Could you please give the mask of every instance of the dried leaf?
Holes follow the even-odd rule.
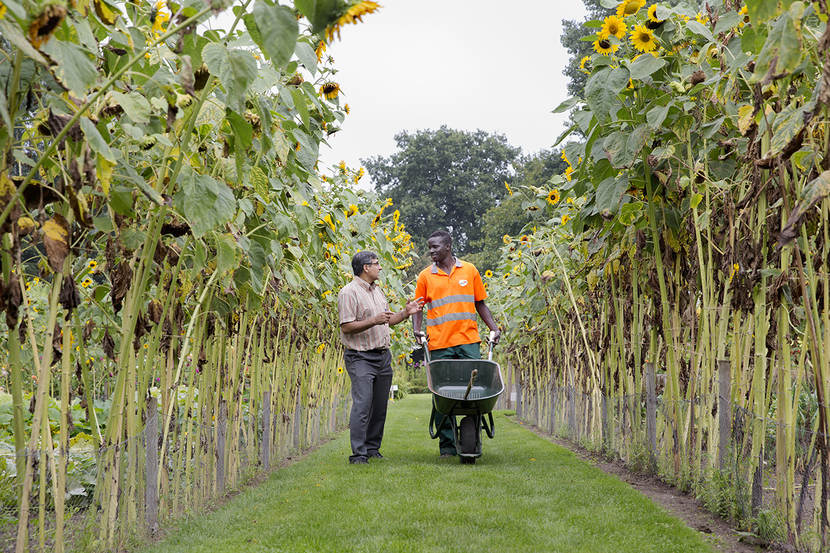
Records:
[[[74,279],[70,277],[71,278],[64,278],[61,284],[61,288],[59,296],[59,302],[67,311],[66,319],[68,320],[72,311],[81,304],[81,298]]]
[[[779,249],[790,243],[796,236],[806,214],[817,204],[830,194],[830,170],[825,170],[815,179],[808,184],[803,190],[799,201],[791,212],[786,224],[779,235],[777,248]]]
[[[51,219],[44,223],[42,230],[43,234],[43,240],[47,255],[50,267],[56,272],[61,272],[63,267],[64,261],[69,252],[70,235],[69,230],[69,225],[65,218],[59,214],[55,214]]]
[[[110,293],[112,302],[115,312],[121,311],[124,297],[129,289],[133,276],[133,272],[127,261],[121,261],[110,274],[112,284],[112,288]]]
[[[115,345],[114,341],[109,333],[108,329],[106,329],[102,341],[102,348],[104,352],[111,360],[116,361],[115,350]]]

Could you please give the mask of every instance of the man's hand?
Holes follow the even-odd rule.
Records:
[[[373,325],[377,325],[388,324],[393,313],[390,311],[385,311],[380,313],[379,313],[370,319],[372,321]]]
[[[501,334],[502,333],[500,328],[491,331],[492,337],[492,343],[494,344],[498,344]]]
[[[425,336],[424,332],[420,331],[414,331],[413,333],[416,341],[420,347]]]
[[[424,303],[423,297],[419,297],[415,299],[406,303],[405,310],[407,316],[410,316],[422,310]]]

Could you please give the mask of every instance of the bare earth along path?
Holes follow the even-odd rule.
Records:
[[[455,459],[437,459],[437,444],[428,437],[426,427],[429,411],[429,396],[410,396],[391,405],[382,452],[387,458],[361,466],[347,465],[348,437],[344,432],[300,462],[276,471],[258,486],[243,491],[214,513],[194,518],[166,531],[166,539],[143,550],[147,552],[300,552],[304,553],[487,552],[595,552],[624,553],[713,552],[703,535],[674,518],[631,487],[497,413],[495,440],[485,439],[484,454],[475,465],[462,465]]]

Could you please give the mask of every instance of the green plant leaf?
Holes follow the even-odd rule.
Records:
[[[798,10],[793,9],[798,2],[793,4],[790,11],[783,14],[776,20],[756,61],[755,70],[749,82],[759,82],[769,76],[794,71],[799,64],[802,56],[801,47],[801,31],[800,16],[797,24],[792,14],[798,15]]]
[[[26,56],[45,66],[49,65],[48,60],[36,49],[29,42],[24,36],[19,27],[9,20],[5,18],[0,20],[0,34],[13,45],[19,49]],[[12,4],[6,4],[11,11]]]
[[[586,100],[590,108],[601,122],[608,121],[615,112],[622,106],[617,96],[628,84],[629,78],[629,71],[624,68],[614,68],[606,67],[591,76],[587,82],[585,88]]]
[[[246,91],[257,75],[257,66],[252,54],[248,50],[230,49],[219,43],[208,43],[202,51],[202,57],[210,72],[218,77],[227,94],[227,102],[236,112],[243,112]]]
[[[704,37],[710,42],[714,40],[714,38],[711,32],[707,27],[695,20],[691,20],[686,23],[688,29],[694,33]]]
[[[246,119],[235,112],[227,109],[226,117],[233,131],[233,136],[236,144],[242,147],[243,151],[252,145],[253,129],[251,125]]]
[[[116,160],[113,152],[96,127],[88,117],[82,117],[79,122],[87,141],[92,149],[99,154],[105,159],[111,162],[115,162]]]
[[[262,0],[257,0],[253,10],[253,20],[259,32],[250,34],[262,50],[276,65],[282,66],[287,64],[295,50],[299,29],[297,20],[292,11],[287,6],[274,5]],[[245,19],[246,26],[250,29],[249,20]],[[261,40],[255,40],[257,35]]]
[[[337,0],[295,0],[295,6],[312,24],[314,33],[322,31],[336,17],[339,8]]]
[[[296,43],[296,47],[294,53],[297,57],[302,65],[309,71],[312,76],[316,75],[317,69],[317,60],[316,53],[313,47],[303,40]]]
[[[54,37],[42,46],[42,51],[55,61],[56,65],[52,69],[56,78],[68,89],[78,97],[84,97],[89,89],[95,84],[98,74],[96,66],[90,59],[88,52],[76,44],[59,40]]]
[[[185,164],[180,177],[180,191],[177,195],[177,202],[183,214],[189,223],[194,236],[199,238],[211,230],[230,221],[236,211],[236,201],[232,192],[225,184],[218,181],[209,176],[197,173]]]
[[[113,90],[110,94],[111,99],[118,105],[122,107],[129,118],[134,122],[138,124],[144,124],[149,123],[152,109],[150,104],[146,97],[137,91],[132,91],[126,94],[121,93]]]
[[[666,65],[666,61],[661,58],[657,58],[649,54],[642,54],[635,61],[628,65],[628,68],[630,72],[630,78],[640,80],[654,73]]]
[[[597,188],[595,196],[595,201],[597,212],[602,213],[606,211],[615,214],[618,212],[621,198],[628,188],[628,179],[626,175],[621,177],[610,177],[602,181]]]

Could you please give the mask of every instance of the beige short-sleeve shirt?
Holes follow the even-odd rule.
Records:
[[[349,322],[366,320],[388,309],[388,302],[383,292],[376,283],[369,284],[359,277],[355,277],[352,281],[342,288],[338,294],[338,305],[339,321],[341,325]],[[363,331],[352,334],[345,334],[341,328],[340,335],[341,341],[345,348],[361,351],[390,347],[390,330],[388,324],[373,326]]]

